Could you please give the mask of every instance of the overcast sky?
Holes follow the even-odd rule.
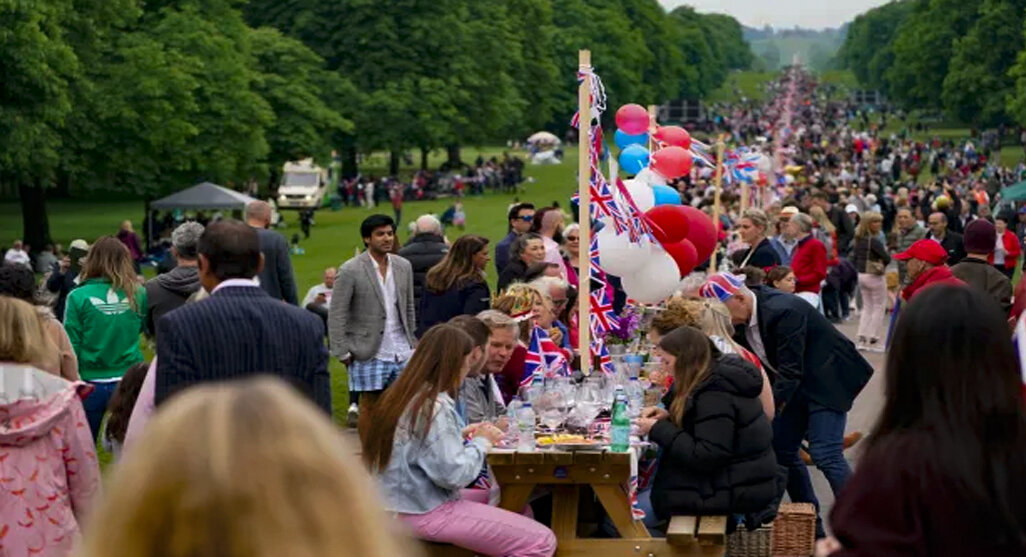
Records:
[[[669,10],[681,5],[690,5],[700,12],[712,12],[729,14],[745,25],[752,27],[761,27],[767,24],[777,28],[790,28],[796,25],[807,28],[815,28],[838,27],[844,23],[850,21],[857,15],[873,7],[885,4],[889,0],[659,0],[662,5]]]

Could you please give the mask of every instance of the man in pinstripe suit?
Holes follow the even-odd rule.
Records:
[[[253,281],[264,263],[256,230],[238,221],[226,220],[209,225],[201,236],[198,247],[200,280],[211,297],[196,304],[189,304],[166,314],[157,322],[157,357],[155,402],[158,406],[171,395],[194,384],[269,374],[284,379],[331,415],[330,379],[323,321],[310,312],[272,298]]]

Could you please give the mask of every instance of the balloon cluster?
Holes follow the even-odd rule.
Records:
[[[641,105],[629,104],[616,111],[617,130],[613,139],[620,149],[619,164],[625,173],[636,175],[622,184],[651,230],[655,241],[632,242],[627,234],[617,234],[613,226],[607,226],[597,233],[600,266],[606,271],[621,278],[623,287],[628,296],[641,303],[658,303],[676,292],[682,279],[698,265],[709,258],[716,244],[716,231],[711,219],[698,209],[682,205],[679,193],[665,183],[667,179],[673,179],[689,174],[692,165],[691,138],[686,130],[678,126],[657,126],[651,138],[657,149],[650,153],[648,149],[650,120],[648,112]]]

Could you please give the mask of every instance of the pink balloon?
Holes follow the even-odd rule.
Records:
[[[709,259],[715,248],[717,243],[717,232],[715,227],[711,218],[699,209],[686,205],[682,207],[687,215],[689,226],[689,230],[687,238],[695,246],[698,257],[698,262],[701,263]]]
[[[677,264],[680,274],[682,278],[689,274],[699,262],[697,250],[693,243],[689,240],[685,239],[676,243],[663,245],[664,250],[672,257]]]
[[[690,172],[692,165],[692,156],[690,152],[679,146],[672,146],[658,150],[651,154],[650,159],[650,167],[661,175],[669,179],[677,178],[685,175]]]
[[[636,104],[628,104],[620,107],[616,112],[615,119],[618,128],[626,134],[634,135],[647,132],[649,128],[649,115],[646,109],[640,105]]]
[[[656,141],[665,146],[677,146],[686,150],[690,149],[692,141],[689,132],[685,129],[679,126],[659,126],[653,137]]]

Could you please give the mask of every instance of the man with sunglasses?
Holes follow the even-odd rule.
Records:
[[[509,253],[512,242],[520,235],[529,231],[531,227],[534,217],[535,209],[534,205],[530,203],[517,203],[510,208],[508,213],[509,231],[506,237],[497,243],[495,250],[495,262],[497,274],[501,275],[509,260]]]

